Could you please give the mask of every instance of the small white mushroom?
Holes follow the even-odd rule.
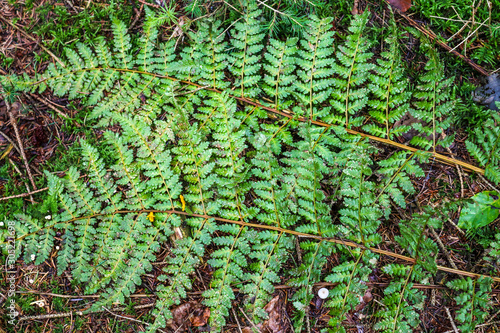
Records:
[[[318,292],[318,296],[322,299],[326,299],[329,295],[329,290],[325,288],[320,288]]]
[[[49,215],[45,216],[46,221],[47,220],[50,220],[51,219],[51,215]]]

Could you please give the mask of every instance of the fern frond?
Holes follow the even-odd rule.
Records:
[[[113,44],[116,58],[120,68],[132,69],[133,64],[131,52],[132,45],[130,36],[127,32],[126,26],[124,22],[115,17],[111,17],[112,26],[114,38],[113,39]]]
[[[387,159],[382,160],[378,163],[381,168],[376,172],[386,179],[380,185],[381,189],[377,197],[381,205],[385,207],[390,207],[388,200],[390,196],[398,206],[405,208],[406,204],[404,194],[413,194],[415,190],[410,178],[410,176],[418,177],[422,177],[425,175],[421,167],[416,164],[416,159],[423,161],[429,157],[421,152],[418,152],[411,154],[409,152],[401,151],[395,153]]]
[[[296,84],[296,95],[302,105],[305,115],[314,120],[320,116],[329,112],[329,107],[320,107],[320,104],[330,97],[332,81],[331,77],[333,73],[331,66],[332,59],[329,57],[335,52],[333,47],[334,41],[333,37],[335,33],[330,30],[331,18],[320,19],[312,14],[308,27],[304,33],[304,38],[300,40],[300,44],[301,48],[298,53],[297,64],[298,68],[297,72],[297,76],[299,80]]]
[[[322,180],[330,170],[327,165],[333,165],[335,155],[333,151],[337,142],[332,137],[329,129],[326,133],[323,129],[304,124],[299,129],[299,134],[302,140],[293,144],[295,149],[284,154],[287,158],[282,161],[288,166],[286,172],[293,185],[289,196],[295,203],[292,210],[303,222],[294,229],[301,232],[323,236],[334,236],[334,230],[331,225],[330,206],[325,203],[325,195],[321,187]],[[289,281],[290,285],[300,288],[293,298],[295,307],[298,311],[295,323],[295,329],[299,331],[304,323],[303,319],[307,312],[307,307],[313,296],[312,285],[320,279],[322,268],[331,252],[333,247],[330,243],[310,241],[300,242],[300,247],[304,251],[303,262],[293,273],[294,278]]]
[[[298,38],[291,38],[283,42],[273,39],[269,41],[270,45],[268,47],[264,56],[268,63],[264,64],[264,68],[267,73],[264,77],[263,89],[273,100],[274,106],[277,110],[289,108],[292,102],[293,101],[287,99],[293,92],[295,83],[297,79],[296,75],[295,75],[297,46]]]
[[[354,310],[361,302],[368,288],[367,283],[369,277],[377,261],[377,256],[365,250],[360,251],[356,249],[349,254],[351,260],[347,259],[332,269],[332,274],[328,275],[324,280],[337,284],[334,288],[330,290],[329,299],[325,305],[332,310],[330,312],[331,318],[328,324],[335,332],[346,332],[342,323],[346,318],[346,314]]]
[[[279,163],[275,154],[280,152],[282,148],[272,145],[276,133],[274,128],[264,126],[254,139],[253,145],[257,150],[257,154],[252,161],[253,168],[251,173],[260,180],[252,182],[253,189],[258,198],[253,201],[260,211],[255,217],[260,223],[282,227],[290,227],[296,223],[297,218],[291,211],[287,199],[291,189],[284,174],[284,169]],[[250,280],[239,291],[247,294],[251,301],[247,304],[251,312],[251,318],[257,321],[267,318],[267,314],[263,309],[271,297],[274,291],[274,284],[280,281],[278,273],[287,257],[287,250],[292,247],[292,239],[282,233],[272,232],[259,232],[252,241],[252,250],[249,257],[254,261],[250,266],[250,271],[246,276],[246,280]]]
[[[303,256],[303,263],[296,269],[291,272],[294,278],[290,279],[288,283],[290,286],[298,288],[292,299],[294,307],[297,311],[293,321],[295,331],[301,331],[305,323],[305,316],[309,315],[308,311],[310,302],[311,302],[314,296],[313,289],[313,284],[319,281],[321,277],[321,271],[326,262],[327,258],[332,252],[333,245],[324,242],[304,241],[299,244],[301,248],[305,253]]]
[[[373,193],[373,191],[376,186],[373,182],[366,180],[372,173],[371,167],[372,161],[369,154],[372,149],[362,141],[359,141],[354,144],[346,145],[343,154],[348,156],[348,160],[346,160],[342,172],[342,176],[339,180],[340,194],[343,199],[343,206],[339,211],[342,225],[337,227],[337,231],[345,237],[355,242],[363,244],[366,246],[371,246],[380,242],[380,237],[376,232],[383,212]]]
[[[212,100],[205,101],[205,103],[216,103],[211,107],[217,107],[214,116],[216,126],[212,135],[217,155],[215,172],[218,176],[218,201],[220,206],[218,215],[225,218],[235,220],[241,220],[250,217],[254,215],[244,206],[245,194],[249,191],[250,187],[247,181],[249,174],[249,166],[242,153],[247,147],[246,140],[246,133],[240,127],[241,123],[234,116],[236,109],[236,104],[234,99],[230,98],[225,94],[216,94]]]
[[[458,327],[464,332],[473,332],[477,325],[482,324],[488,317],[488,312],[491,308],[490,296],[492,279],[485,278],[481,278],[477,280],[473,280],[469,277],[466,278],[459,279],[448,282],[447,285],[451,289],[462,292],[455,298],[457,305],[461,306],[461,307],[457,314],[457,320],[463,324]]]
[[[426,236],[425,232],[428,227],[437,228],[441,227],[441,216],[446,216],[447,210],[437,213],[433,211],[430,207],[425,207],[422,214],[414,214],[410,221],[403,221],[399,224],[401,236],[397,236],[396,240],[402,248],[407,250],[411,256],[415,259],[415,263],[410,267],[393,264],[386,265],[382,270],[394,278],[394,279],[384,291],[385,295],[382,302],[387,307],[376,314],[383,319],[374,327],[384,332],[391,332],[411,330],[419,324],[419,314],[415,311],[423,308],[424,296],[421,290],[412,289],[413,281],[427,281],[431,273],[434,274],[437,269],[435,257],[438,252],[438,248],[434,241],[430,239]]]
[[[212,219],[191,218],[186,220],[186,225],[190,227],[192,231],[190,237],[185,238],[178,240],[172,250],[173,255],[169,257],[167,265],[163,270],[164,273],[157,278],[164,283],[157,287],[158,300],[154,309],[153,314],[156,318],[153,324],[148,326],[148,332],[155,332],[160,328],[165,327],[168,320],[172,318],[170,308],[174,305],[180,304],[181,300],[187,297],[186,291],[192,288],[191,276],[195,271],[195,267],[197,266],[205,252],[205,248],[212,240],[211,234],[217,229]]]
[[[228,65],[228,61],[226,53],[227,44],[224,40],[224,35],[220,20],[212,22],[201,22],[197,32],[190,35],[193,42],[191,45],[183,49],[181,64],[182,64],[181,71],[184,74],[181,77],[188,81],[196,82],[204,86],[209,86],[215,89],[224,89],[229,86],[230,82],[226,81],[225,71]]]
[[[139,44],[141,48],[139,53],[134,61],[140,71],[147,72],[154,72],[155,68],[155,65],[153,60],[155,56],[155,46],[156,40],[158,36],[158,30],[157,28],[160,23],[157,17],[152,10],[146,7],[146,17],[145,21],[143,25],[143,33],[140,39]]]
[[[408,127],[393,128],[401,115],[411,112],[423,122],[413,126],[423,134],[413,138],[413,144],[428,148],[447,144],[452,137],[441,138],[451,126],[445,112],[450,105],[449,80],[444,79],[442,64],[432,53],[414,96],[416,110],[409,110],[410,88],[406,82],[394,30],[380,56],[371,53],[367,26],[369,11],[355,18],[343,43],[336,47],[331,19],[312,16],[302,38],[265,39],[258,4],[243,1],[245,14],[228,27],[213,18],[202,20],[182,39],[157,44],[159,26],[170,14],[147,12],[141,36],[132,39],[122,21],[112,18],[113,40],[99,39],[93,49],[83,44],[67,50],[63,65],[50,65],[46,72],[31,79],[26,76],[0,77],[9,99],[20,91],[44,91],[48,86],[58,95],[81,100],[84,105],[92,107],[88,116],[97,126],[114,125],[113,131],[105,131],[101,145],[110,152],[104,159],[91,144],[81,141],[82,166],[68,168],[64,179],[48,174],[50,200],[58,202],[52,222],[24,215],[16,226],[18,255],[38,264],[56,254],[59,275],[68,269],[88,294],[103,291],[91,311],[127,300],[141,282],[141,276],[151,270],[160,248],[167,247],[170,251],[163,252],[153,322],[147,330],[154,333],[172,320],[171,308],[182,303],[197,278],[195,272],[201,264],[210,265],[212,274],[208,290],[203,291],[203,303],[211,309],[210,327],[223,331],[239,288],[251,321],[256,323],[267,318],[265,307],[279,283],[293,286],[294,326],[300,332],[313,301],[313,284],[326,280],[335,284],[325,305],[330,309],[332,330],[344,331],[345,321],[360,304],[359,300],[368,290],[368,277],[378,266],[379,226],[392,223],[391,205],[406,206],[406,195],[415,192],[410,178],[424,176],[419,164],[427,161],[431,153],[398,151],[382,159],[374,145],[359,135],[352,135],[348,127],[359,126],[378,136],[391,139],[405,132]],[[413,283],[425,281],[436,271],[437,246],[425,235],[427,227],[441,227],[436,213],[427,210],[410,221],[400,221],[396,247],[409,253],[409,266],[392,263],[381,268],[390,282],[381,301],[385,308],[374,313],[379,331],[410,331],[419,323],[419,311],[425,299],[423,292],[413,288]],[[466,146],[492,179],[500,180],[497,115]],[[492,256],[498,253],[498,244],[491,244]],[[60,247],[53,251],[54,242],[61,240]],[[294,257],[294,244],[301,251]],[[8,236],[2,229],[2,242]]]
[[[490,180],[497,184],[500,183],[500,128],[497,126],[500,121],[500,115],[493,113],[492,118],[488,119],[482,127],[478,127],[474,132],[474,139],[466,141],[466,147],[469,152],[479,163],[485,170],[485,176]]]
[[[257,96],[261,91],[259,85],[261,78],[260,72],[262,64],[259,62],[260,58],[260,53],[263,48],[262,42],[264,37],[258,20],[261,10],[257,9],[255,3],[248,5],[247,12],[243,18],[243,22],[239,21],[234,24],[234,28],[231,31],[232,36],[231,41],[233,51],[228,58],[230,64],[229,69],[235,78],[234,86],[237,87],[236,95],[252,98]]]
[[[404,133],[410,129],[409,126],[401,125],[395,128],[394,124],[410,111],[410,102],[411,93],[405,71],[402,65],[397,29],[395,25],[394,18],[391,18],[391,32],[389,36],[385,41],[389,48],[388,50],[381,53],[381,58],[377,59],[377,65],[375,69],[375,74],[370,74],[369,78],[371,82],[368,87],[375,98],[368,101],[370,109],[369,113],[376,123],[367,124],[362,128],[371,134],[384,138],[391,139]]]
[[[489,261],[498,266],[500,265],[500,232],[497,232],[495,236],[495,241],[490,244],[491,250],[485,260]]]
[[[363,35],[368,19],[369,11],[365,11],[364,14],[357,16],[351,23],[349,28],[350,34],[343,45],[339,46],[339,49],[336,54],[338,61],[332,64],[332,70],[338,77],[334,79],[333,83],[334,87],[332,94],[333,99],[330,102],[333,107],[334,113],[324,118],[327,123],[335,123],[339,125],[344,125],[347,129],[351,126],[361,126],[362,117],[349,118],[359,113],[365,107],[368,102],[368,89],[360,87],[367,81],[369,72],[374,69],[374,65],[366,61],[374,55],[367,50],[370,48],[370,39]]]
[[[410,111],[415,118],[422,120],[422,123],[416,123],[412,126],[421,133],[421,137],[415,136],[410,142],[410,144],[429,150],[436,151],[436,146],[440,145],[447,148],[454,140],[454,135],[447,132],[451,125],[452,117],[451,117],[454,107],[454,103],[451,99],[451,88],[454,78],[445,78],[443,65],[434,49],[428,44],[426,48],[429,55],[429,59],[425,67],[426,73],[419,78],[419,82],[413,95],[413,97],[417,100],[414,104],[415,108]]]

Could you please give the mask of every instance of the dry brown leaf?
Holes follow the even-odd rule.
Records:
[[[188,317],[191,311],[191,308],[197,303],[193,301],[190,302],[184,303],[172,309],[172,319],[167,323],[169,328],[176,330],[180,329],[182,327],[186,328],[186,326],[184,326],[188,321]]]
[[[411,1],[412,0],[387,0],[390,5],[395,8],[401,11],[401,12],[405,12],[412,6]]]
[[[359,7],[359,0],[354,0],[353,8],[352,8],[351,13],[353,16],[363,14],[364,11]]]
[[[205,326],[207,323],[210,316],[210,310],[206,307],[195,301],[191,301],[182,304],[172,309],[172,319],[167,323],[167,327],[172,329],[175,331],[183,332],[192,326],[197,327]]]
[[[279,305],[279,295],[276,295],[263,309],[269,314],[269,319],[263,323],[261,331],[264,332],[277,333],[281,333],[285,332],[285,327],[283,327],[284,320],[281,321],[282,317]]]
[[[373,296],[370,290],[368,290],[365,293],[364,297],[363,295],[363,302],[368,303],[372,300],[373,300]]]
[[[199,304],[196,307],[193,312],[193,316],[190,319],[192,325],[196,327],[200,327],[206,325],[210,316],[210,309]]]

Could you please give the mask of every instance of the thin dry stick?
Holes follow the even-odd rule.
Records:
[[[235,311],[234,308],[231,308],[231,309],[233,313],[233,315],[236,321],[238,327],[238,331],[241,333],[242,333],[241,327]]]
[[[477,29],[472,32],[461,42],[448,52],[453,52],[457,48],[465,42],[474,34],[478,31],[481,26],[480,25]],[[487,21],[489,19],[486,19],[483,23]]]
[[[457,165],[454,166],[456,166],[460,181],[461,189],[461,198],[465,197],[464,196],[464,191],[463,178],[461,170],[461,166]]]
[[[496,321],[496,322],[487,323],[478,325],[474,328],[477,329],[483,327],[490,326],[488,325],[500,324],[500,321]],[[453,329],[445,332],[443,333],[454,333]]]
[[[461,171],[459,165],[455,165],[457,172],[459,176],[461,188],[461,198],[465,197],[464,196],[464,192],[463,179]],[[449,152],[452,157],[454,157],[454,155],[449,147],[446,147],[447,151]]]
[[[38,42],[38,40],[33,37],[25,32],[24,30],[20,28],[9,20],[0,15],[0,19],[7,23],[17,30],[26,37],[37,43],[38,47],[39,46],[46,52],[56,61],[63,67],[65,68],[66,67],[63,62],[48,49]]]
[[[8,159],[8,160],[14,168],[21,176],[22,178],[22,174],[21,172],[15,163],[9,158]],[[28,185],[29,184],[24,183],[27,191],[29,192],[27,193],[31,193],[31,191]],[[30,200],[32,204],[34,204],[34,200],[31,194],[29,194]]]
[[[492,316],[487,320],[486,324],[490,323],[499,313],[500,315],[500,310],[498,311]]]
[[[146,326],[149,326],[150,324],[143,321],[139,320],[133,318],[120,315],[116,314],[105,307],[103,305],[103,309],[112,315],[116,317],[121,318],[127,320],[133,321],[139,323],[140,323]],[[157,329],[161,332],[165,332],[163,330]]]
[[[459,333],[459,332],[456,326],[452,316],[451,315],[450,311],[448,307],[445,307],[445,310],[452,326],[453,330],[455,333]]]
[[[145,5],[155,8],[160,8],[160,6],[155,4],[148,3],[143,0],[137,0],[144,5]]]
[[[433,236],[436,240],[441,249],[447,258],[448,261],[453,268],[458,270],[458,269],[451,257],[449,253],[446,249],[444,245],[440,239],[439,235],[438,235],[435,230],[431,225],[430,230]]]
[[[69,117],[61,111],[51,104],[38,96],[39,95],[33,94],[29,94],[33,97],[48,107],[53,110],[57,113],[64,118],[69,119]],[[79,124],[75,123],[79,128]]]
[[[446,220],[451,224],[464,236],[466,236],[466,233],[460,228],[449,218]]]
[[[443,42],[439,40],[435,34],[431,31],[422,26],[416,22],[404,13],[398,12],[404,18],[414,27],[418,30],[426,35],[438,44],[449,52],[459,57],[477,71],[483,75],[487,76],[490,74],[486,70],[479,65],[475,63],[470,59],[464,56]]]
[[[414,289],[420,289],[443,290],[451,290],[445,286],[432,284],[428,285],[420,284],[413,284],[411,288]],[[334,287],[338,285],[338,283],[319,282],[313,284],[313,287]],[[366,282],[366,286],[381,287],[385,287],[389,286],[389,283]],[[275,290],[279,290],[294,289],[294,287],[287,285],[278,285],[274,287]],[[202,291],[187,292],[188,295],[193,296],[202,295],[207,290],[200,290]],[[500,289],[492,289],[490,294],[500,294]],[[236,293],[240,292],[240,288],[231,288]],[[134,297],[132,294],[130,297]]]
[[[252,322],[241,308],[242,307],[238,307],[240,311],[244,316],[247,320],[252,326],[254,328],[260,333],[261,333],[260,329]]]
[[[480,178],[492,189],[499,193],[500,193],[500,190],[497,188],[486,179],[483,175],[479,174]]]
[[[264,110],[289,118],[295,118],[299,121],[304,122],[310,121],[310,119],[301,117],[296,118],[294,113],[287,110],[280,111],[273,108],[262,105],[262,104],[241,96],[229,95],[231,97],[241,102],[258,107]],[[163,75],[131,69],[108,68],[95,67],[74,71],[76,72],[92,70],[98,70],[102,69],[113,70],[119,72],[126,72],[135,73],[154,76],[154,77],[163,78],[182,83],[199,87],[203,86],[189,81],[176,79],[170,76]],[[399,148],[413,152],[426,152],[419,149],[407,146],[388,139],[378,137],[360,132],[350,129],[343,129],[348,133],[368,138],[371,140],[376,141]],[[479,173],[484,174],[484,169],[471,165],[471,164],[448,157],[435,152],[427,152],[442,163],[452,165],[460,165],[466,169],[472,171]],[[318,121],[311,121],[312,124],[324,127],[330,127],[334,125]],[[220,90],[212,88],[206,88],[206,90],[218,93],[223,93]],[[48,77],[33,83],[33,85],[39,84],[50,79]]]
[[[88,314],[104,312],[102,308],[101,310],[85,311],[77,311],[61,313],[49,314],[33,316],[23,316],[18,319],[19,321],[32,320],[40,320],[47,319],[60,318],[69,317],[73,315],[78,315],[80,316]],[[132,307],[135,309],[142,309],[146,308],[153,307],[155,303],[149,303],[147,304],[139,305]],[[112,309],[112,311],[119,312],[127,311],[127,307],[121,307]]]
[[[310,322],[309,315],[309,311],[310,307],[308,305],[306,308],[306,314],[305,319],[306,317],[306,322],[307,332],[310,333],[311,333]]]
[[[300,23],[288,15],[284,13],[279,11],[259,0],[257,0],[258,3],[263,5],[270,9],[274,12],[282,15],[287,17],[292,21],[299,25],[299,26],[303,27]]]
[[[377,248],[369,248],[361,244],[346,240],[330,237],[325,237],[282,228],[273,226],[246,222],[239,220],[232,220],[219,217],[202,214],[198,214],[175,210],[146,210],[121,210],[110,213],[100,213],[76,218],[65,221],[68,223],[79,220],[93,218],[100,216],[131,213],[138,214],[161,213],[174,214],[194,217],[198,217],[206,219],[211,219],[222,222],[234,224],[250,228],[272,230],[311,239],[333,243],[350,247],[358,248],[366,250],[391,257],[400,259],[409,263],[415,263],[415,259],[410,257]],[[500,277],[491,276],[464,271],[437,265],[437,269],[444,272],[475,278],[487,277],[492,279],[493,281],[500,282]],[[27,233],[22,236],[17,238],[18,241],[33,234],[34,233]],[[48,225],[35,232],[52,227],[55,225]]]
[[[452,40],[458,35],[468,26],[469,22],[466,23],[454,34],[449,38],[446,40],[449,42]]]
[[[40,292],[31,290],[27,290],[29,291],[16,291],[17,294],[33,294],[45,296],[57,297],[62,298],[77,299],[82,298],[80,299],[87,298],[99,298],[102,296],[98,295],[66,295],[51,293]],[[133,294],[128,297],[133,298],[149,298],[153,297],[151,295],[141,294]]]
[[[12,126],[13,126],[21,156],[23,160],[26,170],[27,173],[31,183],[34,190],[37,190],[37,188],[32,175],[31,172],[24,150],[23,144],[21,139],[14,114],[12,112],[11,106],[7,99],[5,95],[4,100],[10,120]],[[12,108],[16,109],[20,108],[20,104],[15,102]],[[3,88],[1,88],[1,92],[4,93]]]
[[[21,155],[21,150],[17,146],[12,140],[9,136],[7,136],[4,132],[0,131],[0,134],[10,143],[11,143],[18,153]]]
[[[26,193],[15,195],[7,197],[4,197],[0,198],[0,201],[10,200],[11,199],[23,197],[30,196],[33,194],[34,194],[45,191],[49,189],[48,187],[44,187],[46,188],[42,188],[35,191],[33,191]]]
[[[78,12],[74,6],[71,1],[65,0],[65,2],[76,12],[74,13],[78,13]]]

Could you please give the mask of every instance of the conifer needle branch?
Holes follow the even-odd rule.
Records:
[[[285,13],[279,11],[268,5],[264,2],[257,0],[258,3],[265,6],[266,7],[270,9],[274,12],[278,14],[280,14],[287,17],[295,23],[302,27],[303,27],[299,22],[289,15]]]

